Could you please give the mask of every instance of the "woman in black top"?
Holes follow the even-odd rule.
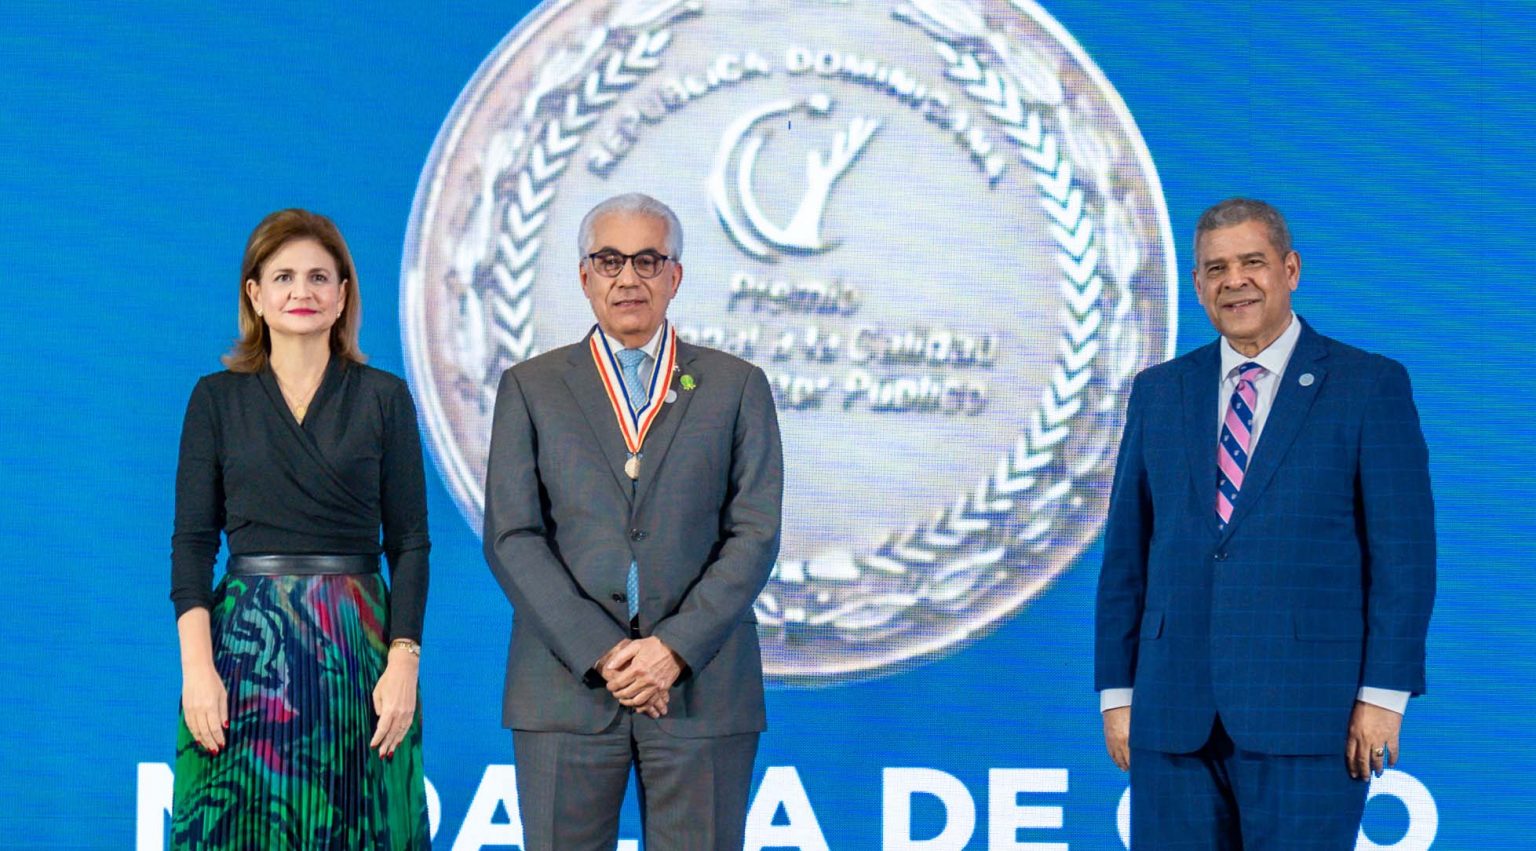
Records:
[[[192,392],[183,429],[177,478],[171,597],[176,607],[184,680],[173,811],[172,848],[424,849],[430,847],[416,703],[421,632],[427,587],[429,546],[422,458],[414,407],[408,388],[398,377],[366,366],[357,345],[360,309],[355,270],[344,240],[330,219],[301,210],[282,210],[266,217],[249,238],[243,263],[239,304],[240,340],[224,360],[228,370],[203,377]],[[222,582],[210,588],[222,530],[231,555]],[[389,561],[390,588],[379,575],[379,555]]]

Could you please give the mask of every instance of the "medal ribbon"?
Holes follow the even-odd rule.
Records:
[[[600,327],[595,327],[589,341],[592,355],[630,454],[637,455],[652,425],[662,409],[666,386],[674,369],[676,357],[675,329],[666,322],[651,375],[647,383],[649,390],[647,403],[637,411],[633,406],[617,359]]]

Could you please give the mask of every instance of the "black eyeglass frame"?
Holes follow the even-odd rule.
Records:
[[[673,257],[648,249],[632,254],[627,254],[611,249],[607,249],[589,254],[584,259],[588,261],[590,267],[599,274],[607,278],[616,278],[621,274],[626,265],[633,266],[636,275],[642,279],[649,280],[658,276]],[[642,256],[658,258],[659,263],[654,272],[649,275],[642,274],[639,268],[633,265],[633,261]],[[622,263],[612,274],[606,273],[597,267],[597,258],[603,256],[621,258]]]

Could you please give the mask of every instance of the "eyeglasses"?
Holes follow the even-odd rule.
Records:
[[[650,279],[655,277],[670,259],[667,255],[661,254],[652,250],[647,250],[634,254],[625,254],[612,250],[605,250],[586,256],[592,268],[604,277],[613,278],[620,274],[627,263],[632,263],[635,274],[642,279]]]

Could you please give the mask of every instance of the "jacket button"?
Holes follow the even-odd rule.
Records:
[[[643,530],[635,529],[630,532],[631,541],[643,541],[648,537],[648,533]]]
[[[1221,550],[1214,553],[1213,557],[1215,561],[1221,562],[1226,560],[1228,556],[1227,551]]]
[[[621,593],[613,593],[610,598],[615,602],[624,603],[622,602],[627,602],[627,598],[625,594]]]

